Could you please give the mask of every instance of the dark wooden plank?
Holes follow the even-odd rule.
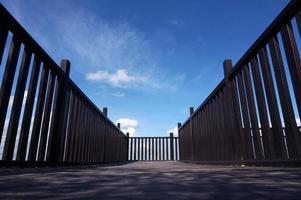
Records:
[[[162,151],[162,155],[161,160],[165,160],[165,151],[164,138],[161,139],[162,146],[162,150],[160,151]]]
[[[4,51],[7,38],[8,34],[8,30],[5,23],[3,22],[5,21],[0,20],[0,66],[2,61]]]
[[[299,114],[300,117],[301,115],[301,63],[298,49],[294,35],[291,23],[288,23],[282,28],[281,33],[283,43],[287,60],[290,73],[293,85],[294,92],[295,94],[296,102]],[[301,147],[297,149],[299,154],[301,155]],[[300,138],[299,136],[299,140],[301,140]]]
[[[245,157],[246,160],[249,160],[254,159],[253,151],[252,138],[251,133],[250,120],[247,102],[246,95],[245,86],[243,80],[243,75],[241,70],[237,75],[237,81],[239,92],[241,105],[243,121],[243,128],[246,140],[246,145],[244,151],[246,152]]]
[[[73,157],[75,150],[74,152],[75,145],[76,135],[76,129],[77,121],[79,116],[78,115],[80,105],[79,104],[79,100],[76,94],[77,93],[73,93],[74,102],[73,106],[74,104],[73,110],[74,110],[71,116],[71,119],[69,133],[68,132],[69,138],[67,142],[68,142],[67,154],[67,160],[68,162],[72,162],[73,161]]]
[[[150,138],[148,138],[148,160],[151,160],[151,143],[150,145],[151,141],[150,143]]]
[[[144,160],[144,156],[145,152],[144,154],[145,150],[144,138],[141,138],[141,144],[142,148],[141,151],[142,155],[141,156],[141,160]]]
[[[23,148],[21,152],[20,153],[22,159],[25,158],[27,145],[29,134],[30,127],[33,109],[35,99],[35,95],[38,81],[38,78],[40,70],[40,66],[41,62],[37,55],[35,55],[34,62],[32,68],[31,76],[26,100],[24,111],[21,128],[20,130],[19,141],[19,145],[22,149]]]
[[[62,155],[64,147],[65,141],[66,118],[68,105],[69,92],[69,86],[70,62],[67,60],[61,60],[61,67],[65,74],[57,76],[57,80],[54,99],[53,108],[51,119],[52,122],[50,128],[49,132],[49,136],[47,150],[47,161],[57,162],[62,160]]]
[[[258,110],[259,112],[259,116],[261,129],[263,146],[264,146],[264,151],[265,159],[272,160],[276,158],[275,153],[275,147],[274,138],[271,130],[269,124],[267,109],[264,95],[263,90],[262,81],[259,69],[257,57],[253,57],[251,60],[251,68],[255,90]]]
[[[16,139],[18,128],[21,110],[22,107],[26,84],[32,54],[30,51],[27,47],[25,47],[23,53],[23,55],[18,78],[14,97],[13,102],[10,118],[8,127],[7,132],[5,146],[4,145],[3,159],[8,160],[12,160]]]
[[[258,124],[257,115],[256,111],[255,104],[254,96],[252,87],[251,82],[249,67],[247,64],[243,69],[244,80],[245,82],[246,93],[248,105],[250,116],[252,129],[253,137],[254,142],[256,159],[263,159],[263,149],[262,149],[260,136]]]
[[[82,131],[83,133],[81,141],[81,149],[79,153],[80,153],[80,162],[85,163],[85,155],[87,147],[86,145],[88,134],[87,129],[89,114],[89,105],[88,107],[87,102],[85,102],[85,108],[84,106],[85,111],[84,116],[82,123]],[[95,129],[97,130],[96,136],[96,140],[97,144],[99,142],[98,137],[98,133],[99,129]],[[96,127],[98,124],[97,122]],[[96,124],[96,119],[95,122]]]
[[[86,155],[88,151],[88,147],[87,145],[89,134],[89,129],[88,125],[90,118],[89,113],[90,115],[90,110],[91,108],[87,102],[86,103],[86,113],[83,122],[83,126],[84,130],[82,149],[81,153],[81,158],[82,162],[86,163]],[[96,124],[97,136],[96,135],[97,140],[96,140],[98,145],[97,146],[97,162],[99,162],[99,156],[101,152],[100,151],[100,134],[99,129],[100,131],[99,124],[97,118],[97,113],[96,116],[95,115],[94,120]]]
[[[155,159],[154,155],[155,157],[154,153],[155,155],[155,151],[154,147],[155,149],[154,144],[154,138],[151,138],[152,144],[152,160],[156,160]]]
[[[271,120],[272,130],[274,138],[274,146],[276,159],[282,159],[286,158],[286,149],[284,140],[283,135],[283,131],[280,118],[278,105],[276,97],[275,89],[272,76],[270,65],[268,59],[267,51],[266,47],[264,47],[259,50],[259,57],[261,66],[262,74],[265,86],[266,96]]]
[[[165,138],[166,142],[166,160],[170,160],[169,149],[170,148],[169,145],[169,138]]]
[[[129,146],[130,144],[129,149],[129,159],[131,162],[132,158],[132,149],[133,147],[132,138],[129,138]]]
[[[170,146],[171,160],[174,160],[174,140],[173,133],[170,133]]]
[[[179,142],[178,138],[175,138],[175,160],[179,160],[178,153],[178,140]]]
[[[20,43],[19,39],[14,36],[13,37],[10,46],[10,48],[8,56],[6,63],[6,65],[1,85],[0,94],[0,140],[1,140],[7,112],[10,97],[14,79],[19,54],[20,50],[21,43]]]
[[[65,151],[64,162],[68,162],[69,161],[70,151],[70,141],[72,136],[71,133],[72,126],[74,125],[74,120],[75,110],[76,100],[73,93],[71,91],[70,96],[70,109],[68,121],[68,127],[66,131],[66,144]]]
[[[158,154],[157,150],[158,150],[157,142],[157,138],[154,138],[154,151],[155,149],[154,156],[154,160],[158,160]]]
[[[51,111],[53,95],[56,76],[54,72],[51,72],[48,81],[47,92],[45,106],[43,119],[42,128],[40,136],[39,149],[38,157],[38,161],[44,161],[45,157],[46,145],[48,132],[50,121],[49,123]]]
[[[134,153],[133,151],[134,155],[134,160],[137,160],[137,154],[136,156],[137,150],[136,145],[137,147],[136,138],[134,138],[133,142],[134,140]]]
[[[84,124],[87,112],[86,105],[86,103],[84,99],[81,103],[82,103],[82,112],[80,116],[81,117],[79,123],[78,146],[77,151],[76,162],[82,163],[83,162],[82,158],[82,154],[84,141],[85,130],[84,129],[85,124]],[[94,163],[96,160],[96,155],[94,151]],[[96,131],[95,134],[95,143],[97,142],[96,139]],[[95,144],[94,150],[96,151],[96,146]],[[94,121],[94,126],[96,126],[95,123]]]
[[[299,11],[295,17],[296,18],[297,26],[299,31],[300,37],[301,35],[301,11]]]
[[[85,163],[89,163],[89,156],[91,144],[91,132],[95,131],[91,126],[91,122],[93,121],[93,117],[91,113],[92,113],[93,108],[92,107],[88,107],[88,109],[87,120],[85,124],[86,126],[86,130],[85,147],[83,158]],[[100,144],[101,142],[101,135],[100,129],[101,131],[101,125],[99,122],[99,116],[97,115],[96,117],[97,129],[96,129],[98,133],[98,138]],[[100,148],[98,148],[98,161],[99,163],[102,159],[102,149]]]
[[[139,161],[140,159],[141,161],[140,152],[141,147],[140,140],[142,138],[138,138],[138,148],[137,146],[138,150],[137,148],[138,157],[137,155]]]
[[[159,160],[162,160],[162,153],[161,146],[162,148],[161,142],[161,138],[158,138],[159,142],[159,151],[158,149],[159,153]]]
[[[291,98],[289,93],[289,89],[284,66],[278,40],[275,36],[269,42],[269,46],[272,60],[274,68],[275,77],[276,81],[281,105],[285,124],[285,130],[286,138],[288,145],[288,150],[290,158],[298,158],[300,154],[299,154],[301,146],[300,141],[300,134],[296,122],[293,108]]]
[[[31,139],[29,149],[28,160],[31,161],[35,161],[36,159],[38,144],[40,133],[42,117],[43,115],[44,103],[46,95],[47,84],[49,73],[49,69],[45,64],[44,62],[43,67],[40,82],[39,90],[35,113],[34,117],[33,130],[32,128]],[[17,154],[21,155],[20,156],[20,160],[23,160],[25,157],[25,149],[22,149],[22,153],[21,150],[22,147],[19,147],[18,146],[18,151],[19,153],[19,148],[20,148],[20,153]],[[27,140],[26,143],[23,143],[27,145]]]

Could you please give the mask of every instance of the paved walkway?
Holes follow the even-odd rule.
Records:
[[[42,198],[59,199],[158,199],[162,200],[211,199],[281,199],[292,200],[301,198],[301,170],[296,168],[274,168],[252,167],[214,166],[190,164],[178,162],[168,162],[138,162],[117,166],[99,166],[68,168],[35,168],[31,169],[5,168],[0,168],[0,199],[38,199]]]

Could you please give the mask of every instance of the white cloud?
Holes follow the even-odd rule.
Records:
[[[112,96],[116,97],[121,98],[125,97],[125,94],[119,91],[112,93]]]
[[[166,131],[166,134],[169,135],[171,133],[173,133],[174,137],[178,137],[178,128],[176,127],[172,128],[174,129],[170,129]]]
[[[86,79],[92,81],[101,81],[105,82],[114,87],[126,87],[127,85],[139,82],[141,83],[147,82],[145,77],[139,76],[129,75],[126,69],[118,69],[116,72],[112,73],[105,71],[103,71],[99,70],[93,73],[89,73],[86,75]]]
[[[130,136],[134,136],[135,133],[138,126],[139,126],[139,122],[138,121],[134,119],[125,118],[121,118],[116,121],[116,125],[118,123],[120,123],[121,129],[124,133],[130,133]]]

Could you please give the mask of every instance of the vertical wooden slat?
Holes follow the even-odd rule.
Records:
[[[263,149],[262,149],[260,136],[258,124],[257,116],[256,112],[255,103],[252,86],[251,84],[251,80],[250,75],[249,68],[247,65],[243,67],[243,72],[245,83],[246,92],[248,103],[249,110],[252,128],[253,138],[254,142],[256,159],[263,159]]]
[[[158,149],[157,138],[154,138],[155,142],[155,160],[158,160]]]
[[[74,111],[72,116],[71,117],[70,130],[68,136],[69,134],[69,138],[67,152],[68,162],[72,162],[73,160],[74,152],[76,137],[76,130],[77,122],[79,117],[78,115],[80,107],[79,100],[76,94],[76,93],[73,94],[74,100]]]
[[[83,132],[82,147],[81,154],[80,158],[81,156],[81,160],[84,164],[86,161],[85,155],[87,150],[87,146],[86,142],[87,144],[88,134],[88,128],[87,126],[89,122],[90,107],[89,106],[86,102],[85,105],[86,105],[85,110],[86,110],[85,115],[83,122]],[[99,143],[98,137],[96,136],[96,141]],[[98,126],[98,125],[95,119],[96,126]],[[97,160],[98,160],[98,156],[97,156]],[[96,134],[99,132],[97,130],[97,133]],[[98,155],[99,154],[95,154],[97,155]],[[100,129],[96,129],[98,130]]]
[[[40,81],[39,93],[38,94],[37,104],[34,117],[33,129],[32,130],[31,139],[29,149],[28,160],[33,161],[37,160],[36,159],[38,144],[41,126],[42,117],[43,115],[44,103],[46,95],[47,84],[49,72],[48,66],[47,68],[44,62],[43,66],[42,73]],[[24,160],[25,156],[25,149],[20,146],[19,148],[18,146],[18,152],[17,159],[19,156],[19,160]],[[26,144],[27,146],[27,141],[22,141],[23,145]],[[20,139],[19,144],[19,146],[21,141]]]
[[[141,138],[141,145],[142,147],[141,152],[142,156],[141,154],[141,160],[144,160],[144,151],[145,153],[144,149],[145,151],[144,138]]]
[[[85,101],[84,104],[85,105],[84,110],[85,110],[83,119],[82,124],[82,134],[81,145],[81,149],[79,153],[80,153],[80,160],[83,164],[85,161],[85,157],[84,157],[86,149],[86,143],[88,134],[87,131],[87,127],[89,111],[89,107]],[[98,135],[98,131],[95,132],[96,136],[96,142],[98,143],[99,141],[97,135]],[[94,122],[96,127],[97,127],[96,120]],[[96,129],[94,130],[98,130],[100,129]],[[96,159],[98,159],[97,156]]]
[[[301,63],[299,53],[294,35],[291,23],[288,23],[282,28],[281,33],[282,38],[286,56],[291,77],[296,100],[297,108],[298,108],[299,116],[301,116]],[[299,149],[298,147],[298,152],[301,156],[301,147]],[[300,141],[300,136],[299,139]]]
[[[168,142],[168,138],[165,138],[166,142],[166,160],[169,160],[169,149],[168,151],[169,146]]]
[[[53,95],[54,91],[55,79],[56,77],[53,71],[51,71],[50,76],[48,82],[47,92],[45,105],[44,114],[43,120],[41,133],[40,138],[39,146],[38,161],[44,161],[45,155],[47,138],[49,126],[50,122],[49,123],[51,112]]]
[[[299,34],[301,37],[301,11],[299,11],[296,16],[296,20],[298,29],[299,30]]]
[[[178,144],[179,138],[176,138],[175,143],[175,160],[179,160],[178,153]]]
[[[156,160],[155,159],[154,155],[155,157],[154,153],[155,155],[155,151],[154,147],[155,149],[154,144],[154,138],[151,138],[152,142],[152,160]]]
[[[7,38],[8,34],[8,30],[5,23],[3,22],[5,21],[0,20],[0,66],[1,64],[3,55],[5,47],[5,45]]]
[[[13,37],[10,46],[9,54],[7,60],[5,69],[1,85],[0,94],[0,143],[2,137],[7,111],[10,97],[14,79],[17,64],[18,60],[18,57],[20,50],[21,43],[20,43],[19,39],[14,36]]]
[[[133,146],[133,152],[132,157],[135,162],[136,158],[136,138],[132,138]]]
[[[31,55],[32,55],[30,51],[27,47],[25,47],[19,72],[19,76],[17,82],[16,89],[14,97],[9,123],[7,131],[6,140],[4,148],[4,153],[3,153],[5,161],[6,160],[12,160],[15,144],[16,138],[19,122],[22,105],[23,101],[23,97],[25,92],[26,83],[31,59]]]
[[[87,133],[85,147],[85,156],[84,162],[89,163],[90,163],[91,148],[92,138],[92,132],[96,131],[92,128],[91,123],[93,121],[93,117],[92,113],[93,108],[90,107],[88,111],[88,113],[86,125]],[[97,118],[96,122],[98,126],[97,129],[99,133],[101,129],[100,119],[98,118]],[[99,161],[102,161],[102,148],[99,153]],[[98,139],[101,140],[101,138]]]
[[[270,65],[268,60],[267,51],[266,47],[264,47],[259,50],[259,55],[261,66],[262,74],[265,85],[266,96],[271,120],[272,130],[274,138],[275,146],[274,144],[275,154],[277,159],[282,159],[286,157],[286,149],[284,140],[283,135],[283,131],[280,118],[278,105],[276,97],[275,89],[272,76]]]
[[[263,90],[262,82],[259,70],[258,62],[257,57],[253,57],[251,60],[251,69],[253,77],[256,96],[259,114],[262,137],[263,142],[265,159],[275,159],[275,151],[274,146],[275,148],[274,138],[270,129],[268,117],[266,104],[264,95]]]
[[[253,149],[251,133],[250,120],[248,108],[247,106],[246,93],[243,80],[243,75],[241,70],[237,75],[237,81],[239,92],[241,105],[243,121],[243,127],[246,140],[246,145],[244,151],[246,152],[245,157],[246,155],[245,159],[249,160],[253,158]]]
[[[300,143],[300,134],[296,122],[293,108],[291,98],[289,93],[289,89],[284,66],[279,45],[278,39],[274,36],[269,42],[269,46],[272,60],[274,68],[275,77],[277,85],[279,96],[280,101],[283,113],[283,116],[285,124],[285,133],[288,145],[288,150],[290,158],[297,158],[300,151],[301,144]]]
[[[170,133],[170,148],[171,158],[169,159],[174,160],[174,140],[173,133]]]
[[[138,138],[138,152],[137,150],[138,156],[138,160],[141,160],[140,153],[141,153],[140,150],[141,149],[140,138]]]
[[[240,138],[244,135],[243,134],[242,130],[240,127],[241,121],[238,104],[237,96],[236,92],[235,79],[230,79],[230,73],[232,69],[232,61],[228,59],[226,59],[223,64],[224,70],[225,83],[226,91],[226,101],[228,105],[227,108],[227,112],[230,117],[229,118],[229,132],[231,136],[232,140],[233,151],[232,155],[234,160],[240,160],[241,158],[241,148],[240,143],[244,140]]]
[[[70,98],[70,110],[68,122],[68,127],[66,135],[66,141],[65,154],[64,161],[67,162],[69,161],[70,151],[70,142],[73,135],[71,135],[71,131],[73,126],[74,126],[74,119],[75,113],[76,99],[73,92],[72,91]]]
[[[82,98],[80,102],[81,106],[81,110],[79,116],[80,117],[78,123],[77,133],[76,148],[75,161],[79,163],[81,163],[80,157],[81,155],[82,146],[83,132],[83,123],[85,112],[85,106],[84,101]],[[95,150],[96,146],[95,145],[96,140],[94,140],[93,149],[93,161],[94,163],[96,158],[95,155]],[[93,122],[93,126],[95,129],[95,122]],[[94,139],[95,137],[96,131],[95,133],[94,131]]]
[[[52,161],[52,162],[57,161],[55,162],[61,161],[62,157],[62,153],[64,148],[65,138],[65,132],[66,124],[67,116],[66,118],[67,112],[69,95],[68,86],[68,82],[70,71],[70,62],[67,60],[61,60],[61,67],[64,73],[57,76],[57,81],[53,106],[53,109],[51,119],[52,122],[50,127],[49,134],[47,154],[47,160]]]
[[[38,78],[40,70],[40,66],[41,62],[39,58],[35,54],[34,62],[32,68],[31,76],[26,100],[24,111],[22,123],[20,131],[19,142],[19,146],[23,148],[20,151],[20,156],[21,154],[24,159],[26,154],[26,149],[28,140],[29,132],[31,121],[34,103],[35,99],[35,95],[37,86]]]
[[[161,138],[157,139],[159,140],[159,158],[157,159],[162,160],[161,155],[162,151],[161,150]]]
[[[166,150],[165,152],[165,141],[163,137],[162,140],[162,160],[165,160],[166,156],[165,155]]]

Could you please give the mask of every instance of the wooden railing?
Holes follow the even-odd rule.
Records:
[[[1,4],[0,7],[0,64],[6,60],[0,92],[0,141],[4,147],[2,154],[2,161],[9,161],[14,160],[24,162],[24,161],[54,163],[94,163],[123,161],[127,160],[127,146],[128,138],[120,130],[106,115],[107,111],[104,112],[100,111],[69,77],[70,69],[70,62],[67,60],[62,60],[60,68],[50,57]]]
[[[299,129],[296,122],[296,116],[301,116],[301,66],[298,45],[295,38],[300,36],[295,32],[301,29],[301,1],[293,0],[287,6],[233,67],[231,60],[224,60],[224,78],[196,111],[191,110],[191,116],[179,127],[180,149],[180,159],[198,161],[228,161],[251,160],[284,160],[301,158],[301,139]]]
[[[173,137],[173,135],[171,132],[170,137],[129,137],[129,142],[128,146],[129,148],[128,155],[128,159],[131,161],[140,161],[144,160],[155,161],[179,160],[178,138],[179,137]]]

